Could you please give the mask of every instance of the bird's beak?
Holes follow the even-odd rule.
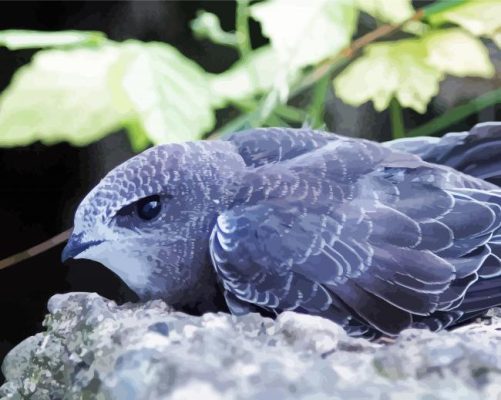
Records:
[[[77,256],[82,253],[86,250],[103,242],[104,241],[83,241],[82,234],[72,234],[69,239],[62,253],[61,257],[62,263],[72,258],[78,258]]]

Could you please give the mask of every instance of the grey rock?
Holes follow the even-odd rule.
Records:
[[[50,313],[45,320],[46,331],[27,339],[14,348],[4,360],[2,368],[7,380],[0,390],[0,398],[5,399],[169,399],[309,399],[360,399],[364,400],[431,399],[501,399],[501,312],[493,311],[491,317],[449,332],[432,333],[424,330],[407,330],[391,343],[376,343],[348,337],[339,326],[323,318],[287,312],[280,315],[275,321],[253,314],[237,318],[224,313],[210,314],[196,317],[173,311],[163,301],[118,305],[93,293],[71,293],[52,297],[48,306]]]

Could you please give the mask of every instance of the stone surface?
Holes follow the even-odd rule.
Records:
[[[288,312],[281,315],[274,321],[254,314],[237,318],[221,313],[195,317],[171,311],[162,301],[120,306],[95,294],[72,293],[53,297],[49,303],[49,314],[45,320],[46,331],[27,339],[10,352],[1,367],[8,381],[0,388],[0,398],[5,399],[172,399],[176,400],[193,399],[330,399],[379,399],[383,400],[412,399],[433,400],[438,399],[501,400],[501,312],[492,312],[492,318],[448,332],[433,333],[420,330],[405,330],[394,343],[382,344],[348,337],[340,327],[325,319]]]

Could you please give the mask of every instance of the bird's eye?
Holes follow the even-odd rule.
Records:
[[[160,199],[160,196],[156,195],[152,195],[144,198],[136,202],[137,214],[141,219],[146,220],[150,220],[156,217],[160,212],[162,207]]]

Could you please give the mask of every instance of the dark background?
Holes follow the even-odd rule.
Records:
[[[47,239],[71,226],[73,213],[80,199],[110,169],[133,154],[124,133],[118,132],[88,147],[76,148],[64,144],[48,147],[38,144],[23,148],[0,149],[0,219],[1,223],[0,258],[10,255]],[[104,31],[111,39],[122,40],[130,38],[165,41],[177,47],[181,52],[197,61],[210,72],[219,72],[230,66],[237,57],[236,51],[193,39],[188,23],[200,8],[216,13],[220,18],[224,29],[233,30],[235,5],[229,1],[190,1],[168,2],[149,1],[96,2],[54,2],[0,2],[0,29],[25,29],[52,30],[75,29]],[[109,271],[98,264],[86,261],[75,262],[67,266],[60,262],[61,245],[37,257],[0,272],[0,361],[13,345],[40,330],[48,299],[52,294],[70,291],[95,291],[118,302],[134,300],[134,295]],[[370,104],[355,109],[344,105],[330,93],[327,103],[327,127],[340,133],[380,140],[389,140],[389,123],[387,114],[376,114]],[[406,109],[404,116],[408,127],[415,126],[458,103],[493,89],[492,85],[499,85],[499,77],[492,82],[478,79],[448,80],[444,82],[440,96],[432,103],[426,115],[422,116]],[[29,60],[34,52],[28,51],[10,52],[0,47],[0,91],[6,87],[16,69]],[[450,130],[466,130],[479,121],[500,119],[500,109],[489,108],[453,126]],[[256,47],[265,43],[256,23],[250,27]],[[370,29],[373,21],[361,18],[361,31]],[[499,69],[499,52],[493,54]],[[224,122],[225,113],[219,116],[219,123]],[[417,6],[427,3],[418,1]]]

